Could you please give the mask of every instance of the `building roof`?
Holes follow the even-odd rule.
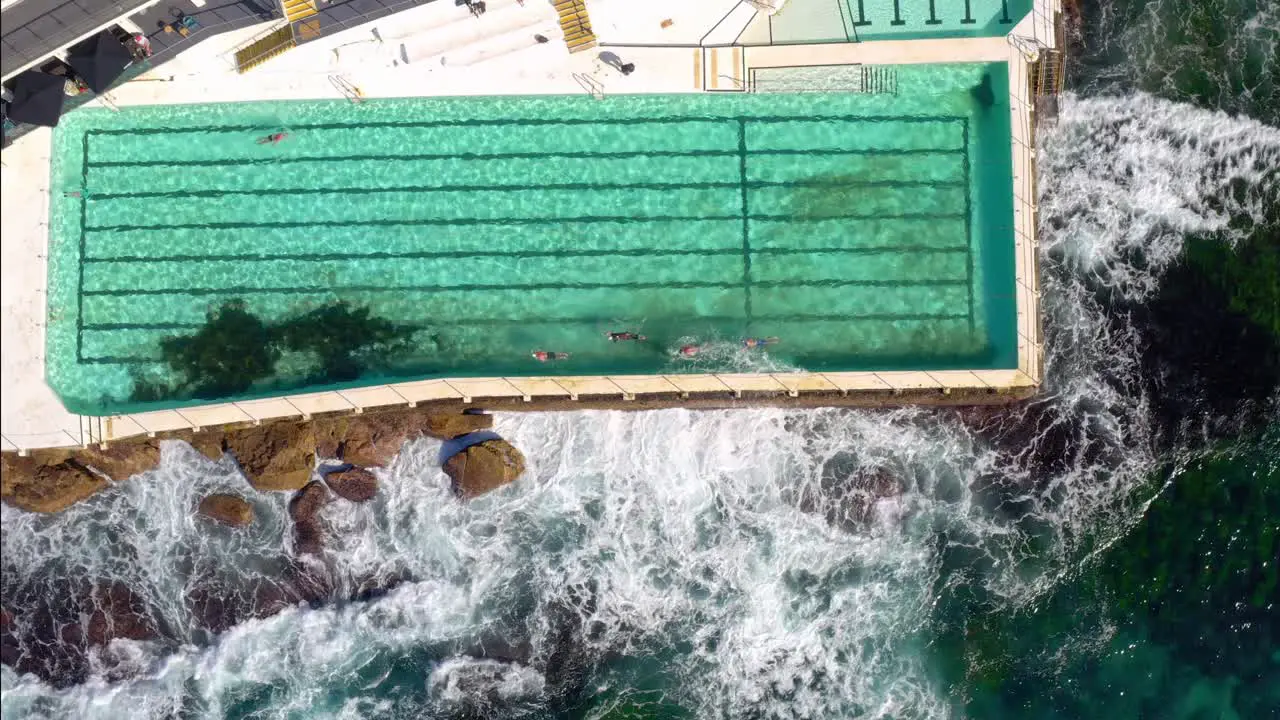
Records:
[[[22,0],[6,7],[0,13],[0,25],[3,29],[0,39],[0,75],[7,77],[30,63],[41,59],[58,49],[92,33],[98,27],[109,23],[119,17],[128,15],[147,3],[147,0]]]

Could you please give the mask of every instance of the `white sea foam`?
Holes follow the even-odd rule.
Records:
[[[1227,216],[1259,209],[1225,190],[1233,177],[1260,184],[1280,141],[1270,128],[1144,97],[1065,101],[1059,126],[1045,136],[1042,161],[1048,382],[1045,396],[1023,409],[1040,423],[1023,445],[1003,445],[949,411],[782,410],[611,412],[500,415],[496,429],[525,452],[529,470],[518,483],[466,504],[455,501],[435,460],[439,442],[416,440],[383,472],[378,498],[360,506],[337,500],[323,511],[332,532],[323,560],[345,598],[373,576],[408,580],[376,601],[293,608],[268,619],[246,621],[209,642],[182,597],[209,576],[235,588],[280,570],[287,551],[286,495],[254,493],[228,462],[212,463],[179,445],[166,445],[163,466],[51,518],[2,508],[6,603],[18,590],[39,590],[49,577],[118,578],[139,592],[169,628],[175,644],[129,643],[122,646],[132,678],[108,684],[102,677],[58,693],[5,667],[0,673],[4,716],[96,718],[228,717],[253,706],[261,718],[422,717],[492,697],[526,710],[556,692],[556,673],[582,658],[653,656],[669,680],[665,697],[706,717],[947,717],[949,698],[932,682],[919,648],[950,553],[966,553],[968,579],[1013,605],[1034,599],[1080,559],[1079,537],[1117,534],[1141,506],[1131,491],[1155,464],[1151,422],[1137,374],[1137,335],[1122,322],[1108,322],[1096,291],[1106,287],[1135,302],[1149,296],[1188,232],[1220,231],[1230,240]],[[233,531],[192,519],[199,498],[217,491],[236,491],[253,501],[259,519],[249,531]],[[891,477],[893,487],[863,494],[873,511],[831,518],[849,508],[847,485]],[[1050,473],[1032,461],[1038,447],[1060,441],[1069,460]],[[985,484],[993,478],[1010,486],[996,507]],[[396,662],[412,655],[423,664],[410,678]]]

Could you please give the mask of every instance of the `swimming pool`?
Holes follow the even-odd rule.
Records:
[[[427,377],[615,374],[773,370],[1015,368],[1011,170],[1007,68],[1003,63],[895,67],[898,94],[840,93],[443,99],[283,102],[88,110],[68,115],[55,131],[49,265],[48,381],[72,411],[99,414],[294,390]],[[245,358],[194,357],[210,347],[252,347],[240,332],[278,348],[245,372],[253,381],[200,387],[162,351],[166,339],[190,337],[206,329],[204,349],[185,356],[193,365],[253,364]],[[370,346],[332,350],[333,339],[359,336],[370,326]],[[739,349],[745,336],[779,337],[765,352]],[[640,331],[644,342],[609,343],[605,331]],[[570,353],[567,361],[539,363],[532,350]],[[210,329],[207,321],[235,302],[235,318]],[[257,138],[282,129],[290,135],[280,144],[257,144]],[[690,359],[675,350],[688,344],[705,350]]]
[[[939,0],[789,0],[777,14],[759,19],[767,28],[767,32],[751,31],[742,39],[749,44],[781,44],[827,42],[862,42],[880,40],[971,37],[1001,37],[1007,35],[1017,23],[1031,11],[1032,0],[964,0],[960,2],[943,2]]]

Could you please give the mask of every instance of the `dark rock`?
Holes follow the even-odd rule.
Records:
[[[323,482],[312,481],[296,493],[289,503],[289,513],[294,523],[294,546],[296,554],[318,554],[322,551],[325,535],[319,512],[330,500],[329,492]]]
[[[525,471],[525,461],[520,451],[504,440],[496,439],[482,442],[471,446],[447,459],[442,467],[452,480],[455,494],[464,499],[470,499],[511,483]]]
[[[198,582],[186,594],[187,605],[199,626],[215,634],[221,633],[247,620],[269,617],[297,604],[303,600],[301,593],[284,579],[278,580],[259,577],[255,579],[245,588],[235,588],[221,581],[211,578]]]
[[[109,444],[106,450],[93,446],[77,451],[76,456],[83,464],[106,475],[115,482],[122,482],[133,476],[154,469],[160,462],[160,440],[148,438],[134,438],[129,440]]]
[[[168,434],[173,439],[184,441],[199,453],[211,460],[218,461],[224,455],[223,442],[223,434],[219,432],[206,430],[198,432],[191,430],[178,430]]]
[[[350,598],[355,601],[368,601],[382,597],[402,584],[411,581],[411,576],[406,570],[389,573],[380,573],[354,582],[354,590]]]
[[[832,526],[848,532],[861,532],[870,523],[876,503],[882,499],[899,495],[904,491],[903,483],[889,469],[865,466],[855,455],[848,453],[838,453],[824,463],[818,484],[800,486],[789,498],[802,512],[820,514]]]
[[[0,455],[0,499],[14,507],[33,512],[56,513],[108,487],[110,482],[64,451],[46,453],[33,453],[25,458],[9,452]]]
[[[376,476],[368,470],[360,468],[352,468],[346,470],[326,473],[324,480],[331,490],[340,497],[352,502],[365,502],[371,499],[376,495],[378,488],[378,482]]]
[[[241,527],[249,525],[254,520],[254,511],[252,505],[239,496],[226,494],[214,494],[202,499],[198,507],[198,514],[217,522],[235,527]]]
[[[142,599],[121,582],[114,582],[107,585],[100,585],[93,590],[92,599],[94,608],[89,618],[86,635],[87,642],[92,645],[104,645],[117,638],[125,638],[135,640],[153,640],[159,638],[159,633]]]
[[[492,427],[493,417],[485,414],[431,413],[416,409],[397,409],[353,415],[316,419],[315,424],[316,449],[320,457],[340,459],[347,463],[360,466],[384,466],[393,459],[405,441],[422,434],[441,439],[449,439],[475,431]]]
[[[141,598],[121,582],[94,585],[84,584],[78,587],[67,584],[41,589],[32,606],[24,611],[6,609],[3,628],[0,632],[0,651],[5,663],[20,673],[32,673],[56,688],[64,688],[83,682],[90,672],[89,649],[95,647],[104,647],[114,639],[155,640],[161,637],[161,629]]]
[[[297,490],[309,482],[315,467],[315,439],[309,423],[281,421],[228,432],[223,441],[224,448],[233,454],[251,485],[261,491]]]

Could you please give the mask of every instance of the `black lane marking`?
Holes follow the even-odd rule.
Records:
[[[751,254],[749,236],[749,230],[750,218],[748,200],[747,161],[746,122],[739,122],[738,133],[739,180],[741,202],[742,232],[743,284],[744,294],[744,310],[748,329],[750,328],[752,316],[751,279]]]
[[[78,269],[76,335],[76,358],[77,364],[83,360],[83,344],[82,340],[84,311],[84,266],[82,259],[87,255],[87,214],[88,156],[89,152],[87,132],[82,141],[82,164],[80,198],[80,216],[79,257],[81,261],[77,263]]]
[[[288,129],[293,134],[306,130],[330,130],[404,128],[411,129],[462,127],[471,128],[475,127],[621,125],[626,126],[664,124],[728,124],[740,121],[763,124],[796,122],[813,123],[839,122],[844,123],[903,123],[956,122],[964,120],[958,116],[921,116],[899,115],[871,116],[863,115],[803,116],[724,116],[720,117],[686,116],[599,119],[579,118],[479,119],[441,120],[409,122],[325,123],[295,124]],[[263,130],[269,126],[262,124],[243,125],[213,125],[176,128],[97,129],[86,131],[86,135],[117,136],[145,136],[202,133],[237,133]]]
[[[1001,13],[1000,24],[1011,24],[1012,20],[1009,15],[1008,0],[1001,0]]]
[[[905,24],[900,15],[900,0],[893,0],[894,14],[894,18],[890,23],[891,26],[900,26]]]
[[[523,285],[491,284],[405,286],[370,285],[347,285],[337,289],[343,292],[390,293],[422,293],[484,291],[592,290],[597,289],[629,290],[717,288],[722,289],[735,289],[741,287],[740,281],[724,282],[658,282],[625,284],[611,283],[538,283]],[[326,290],[313,287],[257,287],[242,286],[222,288],[175,288],[114,290],[90,290],[83,292],[85,296],[112,296],[117,297],[179,295],[196,297],[223,295],[292,294],[316,294]],[[755,287],[768,288],[813,287],[939,287],[965,285],[965,279],[942,279],[938,280],[834,280],[795,282],[791,281],[754,282]]]
[[[346,220],[201,223],[157,225],[108,225],[89,227],[88,231],[100,232],[107,231],[192,230],[333,227],[440,226],[474,226],[481,225],[510,226],[616,223],[681,222],[740,221],[740,214],[711,216],[587,216],[573,217],[480,219],[476,218],[405,220],[372,220],[366,221]],[[963,218],[963,213],[920,212],[889,215],[857,215],[853,214],[800,217],[792,215],[752,215],[749,219],[755,221],[786,222],[796,224],[845,220],[942,220]]]
[[[612,250],[482,251],[476,250],[351,253],[301,253],[274,255],[256,253],[152,256],[148,255],[85,258],[84,263],[91,264],[180,262],[187,263],[238,261],[264,262],[269,261],[290,261],[313,262],[405,259],[458,259],[492,257],[505,258],[516,260],[528,257],[550,257],[563,258],[586,257],[643,257],[736,255],[744,251],[740,247],[698,249],[640,248]],[[791,248],[757,248],[749,250],[752,254],[783,256],[789,255],[832,254],[865,255],[906,253],[919,254],[968,252],[968,246],[885,246],[881,247],[827,247],[803,249]]]
[[[936,0],[929,0],[929,19],[924,23],[927,25],[937,25],[942,24],[942,21],[937,18],[936,13]]]
[[[757,317],[756,321],[774,323],[836,322],[841,323],[870,322],[944,322],[964,319],[964,315],[942,313],[936,314],[895,314],[888,313],[860,315],[774,315]],[[500,320],[492,319],[460,321],[454,324],[461,326],[487,326],[549,324],[614,325],[620,322],[642,323],[646,318],[635,318],[629,321],[621,318],[611,317],[607,318],[564,318],[546,321],[525,319]],[[81,362],[85,364],[103,365],[160,364],[162,360],[156,357],[128,356],[85,357]],[[138,329],[175,331],[197,329],[204,324],[191,324],[171,323],[140,326],[124,324],[88,328],[112,331]],[[735,322],[743,319],[735,316],[692,316],[688,318],[679,318],[692,324],[712,322]],[[449,324],[433,323],[423,328],[445,327]]]
[[[864,0],[857,0],[858,14],[858,20],[854,23],[855,27],[871,26],[871,21],[867,20],[865,16]]]
[[[959,22],[962,24],[975,24],[976,20],[972,18],[971,5],[971,0],[964,0],[965,13],[964,18]]]
[[[647,317],[634,317],[600,316],[596,317],[456,318],[446,320],[435,319],[422,325],[423,330],[446,327],[551,325],[570,324],[595,324],[608,325],[633,323],[641,326]],[[781,314],[757,316],[756,320],[763,322],[875,322],[964,320],[967,316],[962,313],[924,313],[910,314],[888,313],[861,314]],[[107,323],[85,324],[85,331],[115,332],[120,331],[182,331],[202,328],[206,323],[157,322],[153,323]],[[725,322],[742,321],[744,317],[721,315],[717,316],[691,316],[675,319],[692,323]]]
[[[974,268],[973,228],[974,221],[971,192],[965,192],[965,222],[966,244],[969,250],[965,255],[968,292],[968,314],[969,328],[971,335],[976,329],[974,286],[973,288]],[[969,155],[965,154],[963,161],[965,184],[969,184],[970,176]],[[965,145],[968,146],[969,138],[968,124],[966,124],[964,130]]]
[[[403,154],[369,154],[346,156],[280,157],[233,158],[179,161],[171,159],[145,160],[102,160],[89,163],[92,168],[155,167],[178,166],[182,167],[255,166],[276,166],[317,163],[331,164],[362,161],[407,162],[443,160],[462,160],[471,161],[540,159],[615,159],[685,157],[703,158],[720,157],[737,157],[738,150],[709,150],[686,151],[631,151],[601,152],[581,151],[557,152],[457,153]],[[766,149],[750,150],[751,155],[774,156],[813,156],[846,155],[891,156],[897,155],[960,154],[965,152],[964,148],[916,148],[898,149],[869,148],[865,149]]]
[[[169,199],[212,198],[239,196],[296,196],[336,194],[352,196],[399,193],[476,192],[526,192],[559,191],[588,192],[618,190],[641,190],[660,191],[737,189],[741,187],[755,189],[774,187],[787,188],[822,187],[831,188],[905,188],[960,187],[962,183],[957,181],[901,180],[849,180],[835,181],[813,180],[785,181],[745,181],[745,177],[737,181],[715,181],[684,183],[552,183],[536,185],[448,185],[369,188],[360,187],[239,189],[152,191],[114,193],[94,193],[94,201],[117,199],[161,198]],[[740,160],[740,172],[744,170],[746,160]]]

